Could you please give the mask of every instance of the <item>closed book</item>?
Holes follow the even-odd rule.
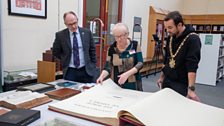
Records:
[[[81,91],[68,88],[63,88],[56,90],[45,93],[47,95],[51,98],[59,100],[62,100],[68,98],[77,94],[81,93]]]
[[[4,109],[0,109],[0,115],[2,115],[8,112],[8,110]]]
[[[53,62],[53,57],[52,53],[43,53],[43,61],[48,61]]]
[[[38,83],[37,84],[33,84],[22,86],[17,87],[17,90],[22,91],[30,90],[34,92],[38,92],[41,93],[51,90],[55,89],[55,86],[50,84]]]
[[[0,116],[0,126],[26,126],[31,123],[40,118],[40,111],[38,110],[21,109],[20,109],[15,109],[7,113]]]

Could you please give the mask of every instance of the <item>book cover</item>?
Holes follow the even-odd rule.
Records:
[[[128,119],[138,123],[139,124],[149,126],[198,126],[224,126],[224,109],[218,108],[194,101],[182,96],[171,89],[167,88],[154,93],[143,92],[125,89],[123,89],[116,85],[112,80],[108,79],[109,80],[104,81],[102,85],[98,85],[80,94],[56,103],[50,104],[48,109],[55,111],[93,121],[102,123],[108,125],[119,126],[119,117],[125,116],[125,119]]]
[[[119,125],[122,126],[146,126],[144,124],[140,123],[141,122],[133,118],[131,118],[128,116],[122,116],[120,117],[119,118]]]
[[[57,90],[56,90],[45,93],[47,95],[51,98],[59,100],[62,100],[78,94],[82,92],[80,90],[76,90],[68,88],[62,88]]]
[[[0,115],[2,115],[8,112],[9,110],[4,109],[0,109]]]
[[[24,86],[21,86],[17,87],[17,90],[22,91],[30,90],[30,91],[42,93],[47,91],[55,89],[55,86],[50,84],[38,83],[37,84],[33,84]]]
[[[35,110],[21,109],[15,109],[7,113],[0,116],[0,125],[3,126],[26,126],[36,120],[40,118],[40,112],[39,110]]]
[[[39,92],[23,91],[11,91],[9,92],[8,92],[0,94],[0,105],[2,106],[10,109],[23,108],[27,109],[41,105],[46,103],[52,101],[47,95],[38,93]]]
[[[65,81],[67,82],[60,82],[56,84],[57,86],[64,87],[71,87],[77,85],[77,83],[75,82],[71,82]]]

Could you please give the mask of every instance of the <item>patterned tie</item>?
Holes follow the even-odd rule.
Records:
[[[76,35],[78,33],[74,32],[73,33],[73,56],[75,68],[76,66],[77,68],[80,64],[79,54],[79,50],[78,43]]]

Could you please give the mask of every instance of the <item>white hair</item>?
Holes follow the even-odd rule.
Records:
[[[112,30],[113,35],[116,31],[121,31],[125,33],[125,34],[129,34],[129,30],[126,24],[122,23],[119,23],[115,24]]]

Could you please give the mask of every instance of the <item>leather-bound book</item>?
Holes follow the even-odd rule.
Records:
[[[31,123],[40,118],[40,111],[38,110],[21,109],[20,109],[15,109],[11,111],[6,113],[6,114],[1,115],[0,118],[0,126],[26,126]]]
[[[119,126],[146,126],[143,124],[138,120],[134,118],[132,118],[128,116],[120,116],[119,119]]]
[[[2,115],[8,112],[9,110],[4,109],[0,109],[0,115]]]
[[[224,126],[224,109],[218,108],[194,101],[183,96],[169,88],[166,88],[154,93],[134,91],[135,90],[124,89],[120,87],[114,82],[110,79],[106,79],[108,80],[103,81],[103,84],[99,84],[88,90],[83,92],[79,95],[77,95],[68,99],[56,102],[49,105],[49,110],[51,110],[65,114],[100,123],[101,124],[113,126]]]
[[[24,91],[29,90],[33,92],[37,92],[41,93],[55,89],[55,86],[50,84],[38,83],[37,84],[33,84],[22,86],[17,87],[17,90],[22,91]]]
[[[77,94],[81,93],[81,91],[68,88],[63,88],[56,90],[45,93],[47,95],[51,98],[59,100],[62,100],[68,98]]]
[[[53,55],[50,53],[43,53],[43,61],[48,61],[53,62]]]

